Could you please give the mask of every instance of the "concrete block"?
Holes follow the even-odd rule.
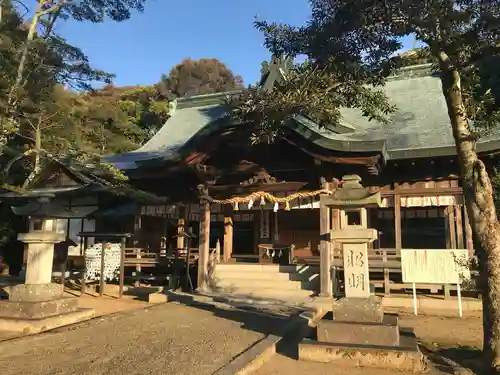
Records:
[[[327,320],[321,320],[317,325],[317,342],[322,343],[347,344],[375,345],[384,346],[399,346],[400,341],[399,338],[400,336],[397,316],[389,315],[385,315],[383,323],[367,323],[347,322]]]
[[[152,293],[148,295],[148,302],[151,303],[164,303],[168,302],[168,297],[166,294],[160,293]]]
[[[382,298],[373,295],[367,298],[342,298],[333,302],[332,311],[334,320],[344,322],[373,323],[383,323],[384,311],[382,302]]]

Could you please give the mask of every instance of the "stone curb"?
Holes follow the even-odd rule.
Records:
[[[256,371],[275,355],[279,346],[290,340],[303,338],[308,333],[312,323],[325,314],[321,311],[308,311],[300,314],[292,315],[280,333],[280,335],[269,335],[239,355],[230,362],[218,370],[212,375],[250,375]]]

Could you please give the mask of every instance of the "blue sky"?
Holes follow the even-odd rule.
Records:
[[[102,24],[79,23],[74,21],[57,24],[56,32],[66,37],[72,44],[81,48],[89,57],[95,67],[116,74],[115,84],[122,85],[152,84],[158,82],[162,74],[167,74],[172,67],[186,58],[216,58],[223,62],[236,74],[242,75],[246,84],[253,84],[259,79],[261,61],[269,59],[270,54],[263,46],[263,35],[253,28],[254,16],[270,21],[282,22],[298,25],[303,24],[309,16],[308,0],[253,0],[249,1],[221,0],[149,0],[144,13],[134,14],[130,20],[120,23],[109,21]],[[413,42],[409,39],[404,41],[405,48],[411,48]]]

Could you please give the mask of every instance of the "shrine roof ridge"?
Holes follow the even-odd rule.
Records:
[[[341,109],[342,118],[341,123],[322,128],[305,116],[297,116],[286,123],[287,127],[298,135],[323,148],[343,152],[379,153],[386,160],[395,160],[427,157],[456,156],[455,146],[445,101],[442,92],[441,83],[438,75],[432,71],[432,64],[422,64],[402,68],[393,76],[389,77],[384,89],[391,103],[397,107],[396,111],[390,115],[387,123],[372,121],[362,115],[361,110],[348,108]],[[238,95],[242,90],[180,98],[175,101],[172,115],[161,129],[146,143],[135,151],[109,157],[104,160],[123,170],[131,170],[139,168],[141,164],[154,160],[176,161],[181,159],[181,151],[194,140],[198,141],[208,135],[232,125],[225,104],[228,95]],[[477,144],[477,151],[482,152],[500,150],[500,129],[493,129],[489,136],[481,138]]]

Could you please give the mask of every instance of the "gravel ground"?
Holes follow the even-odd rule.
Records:
[[[471,367],[471,358],[476,358],[477,350],[482,344],[482,328],[480,314],[473,314],[463,318],[436,316],[415,316],[407,314],[400,314],[400,326],[413,327],[417,336],[422,343],[434,353],[433,357],[445,356],[453,360],[466,368]],[[257,371],[256,375],[285,375],[298,374],[321,375],[411,375],[408,373],[388,370],[365,368],[341,368],[337,365],[307,362],[303,362],[282,354],[278,354]],[[429,362],[429,368],[426,375],[445,375],[454,374],[453,369],[445,368],[434,362]]]
[[[200,375],[212,373],[271,331],[279,328],[284,319],[255,314],[243,311],[218,309],[210,311],[172,303],[101,318],[67,328],[63,328],[42,334],[0,343],[0,368],[10,375],[63,375],[103,374],[115,375],[176,374],[195,374]]]

